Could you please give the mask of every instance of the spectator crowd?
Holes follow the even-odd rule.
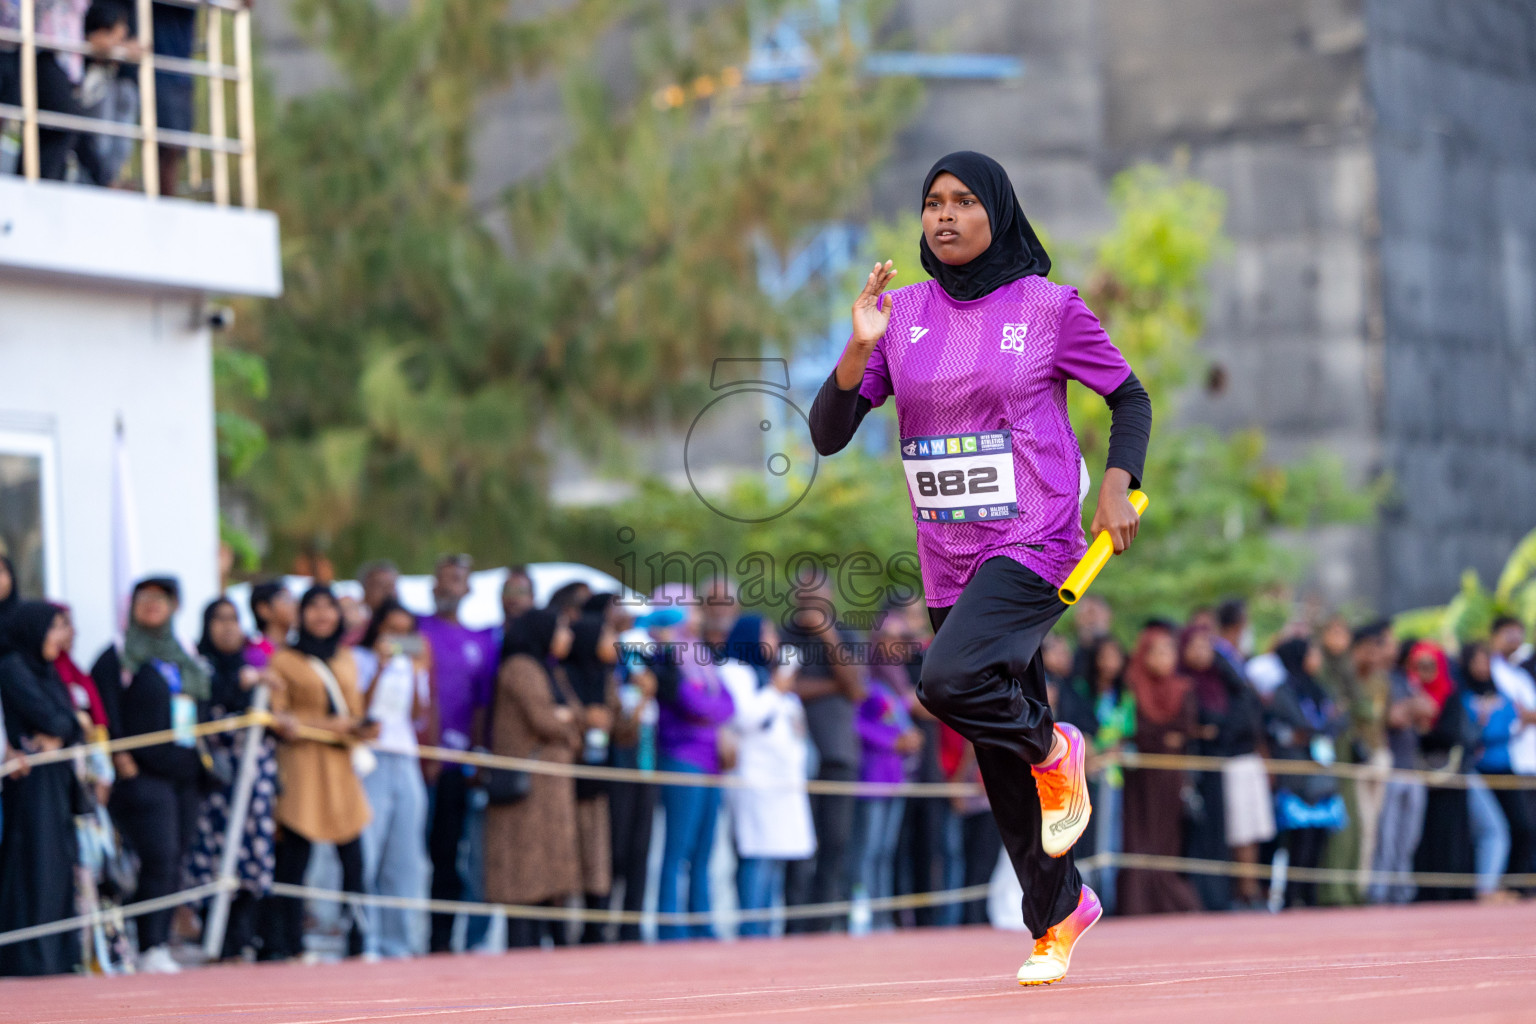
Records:
[[[867,913],[866,899],[987,884],[1002,847],[985,796],[906,798],[896,783],[978,781],[974,752],[915,698],[929,624],[922,604],[889,607],[866,637],[839,627],[830,586],[803,587],[785,614],[761,615],[739,604],[728,581],[661,587],[638,619],[618,596],[571,582],[538,607],[528,572],[512,568],[502,593],[504,625],[481,631],[459,621],[473,565],[456,555],[436,563],[431,614],[417,615],[399,602],[395,566],[379,561],[360,570],[361,601],[316,584],[297,599],[279,581],[253,586],[248,603],[258,631],[246,636],[237,607],[223,597],[204,608],[195,652],[175,640],[180,591],[174,578],[146,577],[133,588],[124,635],[81,670],[67,606],[20,600],[10,564],[0,557],[0,697],[5,759],[20,767],[0,781],[0,933],[154,899],[219,880],[232,864],[239,889],[229,904],[221,957],[273,961],[332,952],[392,958],[490,945],[490,918],[347,901],[331,916],[272,886],[303,883],[321,849],[348,894],[632,912],[692,912],[691,924],[662,923],[660,939],[715,938],[710,863],[733,860],[742,938],[788,932],[986,923],[986,901]],[[1101,858],[1086,872],[1111,913],[1140,914],[1462,898],[1518,900],[1501,876],[1536,869],[1536,792],[1485,781],[1536,774],[1536,688],[1522,624],[1506,617],[1453,654],[1431,640],[1395,638],[1388,622],[1294,621],[1257,652],[1242,601],[1140,626],[1129,649],[1117,637],[1108,605],[1090,595],[1042,649],[1054,712],[1095,741],[1094,818],[1077,852],[1193,858],[1185,872]],[[0,945],[0,975],[178,970],[212,917],[210,900]],[[596,780],[467,765],[422,755],[427,746],[571,764],[740,777],[730,788]],[[640,925],[597,916],[579,925],[509,916],[504,941],[511,947],[640,940]],[[1122,751],[1221,758],[1208,770],[1123,766],[1102,756]],[[29,755],[150,733],[153,744],[33,766]],[[196,726],[269,707],[271,724],[209,733]],[[1416,871],[1475,875],[1475,889],[1410,884]],[[873,784],[859,796],[805,791],[808,779]],[[1461,777],[1453,787],[1389,773],[1394,767]],[[1275,864],[1275,881],[1264,886],[1229,865]],[[837,914],[785,917],[777,908],[842,903]],[[1287,873],[1315,866],[1338,869],[1326,884]],[[238,849],[224,856],[232,818],[244,814]],[[1349,778],[1300,766],[1365,765]],[[1290,775],[1264,759],[1298,764]]]
[[[144,52],[136,25],[137,8],[130,0],[33,0],[37,46],[34,64],[37,109],[44,112],[137,126],[140,121],[138,66]],[[130,161],[134,144],[128,137],[40,125],[38,133],[39,177],[54,180],[73,178],[103,187],[115,186]],[[193,56],[197,34],[195,4],[156,1],[151,7],[153,54],[185,62]],[[154,76],[155,121],[159,129],[190,133],[194,122],[194,79],[188,74],[158,69]],[[0,103],[18,107],[22,101],[22,51],[19,43],[0,40]],[[187,150],[171,142],[157,145],[159,195],[176,195]],[[21,26],[20,0],[0,0],[0,29],[18,32]],[[17,159],[18,174],[25,158],[23,149]]]

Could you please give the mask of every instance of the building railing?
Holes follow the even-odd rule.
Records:
[[[168,145],[188,150],[188,177],[195,188],[201,184],[201,152],[210,153],[212,196],[218,206],[230,204],[229,157],[237,157],[241,206],[251,209],[257,206],[256,144],[250,8],[240,0],[158,0],[203,11],[206,60],[188,60],[154,53],[152,0],[136,0],[137,38],[142,51],[137,59],[140,118],[138,125],[39,109],[36,68],[38,51],[96,56],[96,51],[82,40],[67,40],[36,35],[36,0],[18,0],[20,29],[0,28],[0,43],[20,44],[20,105],[0,104],[0,119],[20,121],[22,132],[22,175],[31,182],[40,178],[39,128],[124,137],[140,142],[140,166],[144,192],[151,198],[160,195],[159,145]],[[188,75],[208,81],[208,133],[166,129],[157,125],[156,71]],[[228,136],[225,83],[234,83],[237,136]],[[232,18],[234,65],[224,64],[225,15]],[[114,62],[135,63],[131,58],[113,56]]]

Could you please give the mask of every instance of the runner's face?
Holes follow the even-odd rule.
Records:
[[[983,253],[991,243],[992,234],[989,216],[978,197],[952,174],[945,172],[936,177],[924,202],[922,217],[924,235],[931,250],[940,261],[950,266],[961,266],[969,263]]]

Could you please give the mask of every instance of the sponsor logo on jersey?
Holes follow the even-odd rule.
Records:
[[[978,518],[985,518],[988,513],[987,507],[982,507],[978,509]]]
[[[953,520],[958,521],[964,520],[966,515],[964,510],[954,510],[952,514]]]
[[[1025,349],[1025,341],[1028,324],[1004,324],[1000,349],[1004,352],[1017,352],[1022,353]]]
[[[916,343],[929,332],[930,328],[913,325],[910,328],[910,343]]]

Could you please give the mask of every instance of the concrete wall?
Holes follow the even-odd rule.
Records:
[[[184,599],[177,632],[191,640],[199,628],[198,612],[218,588],[218,524],[212,390],[207,329],[193,325],[194,299],[0,275],[0,429],[50,438],[57,458],[58,553],[61,575],[47,596],[71,603],[78,629],[77,660],[92,657],[113,633],[111,497],[114,429],[120,415],[125,428],[137,511],[141,572],[168,572],[182,579]]]
[[[1387,515],[1380,538],[1386,570],[1385,601],[1392,609],[1441,602],[1450,595],[1463,568],[1475,567],[1490,585],[1515,542],[1536,525],[1536,6],[1525,0],[1369,0],[1367,80],[1376,117],[1374,146],[1379,184],[1386,337],[1384,440],[1400,498]]]
[[[119,418],[124,425],[137,523],[139,573],[166,572],[181,578],[184,602],[177,626],[185,639],[197,635],[200,611],[219,587],[217,475],[210,340],[203,303],[205,291],[272,296],[281,292],[278,229],[272,214],[86,187],[0,177],[0,434],[17,435],[50,452],[56,473],[44,500],[58,511],[47,538],[48,597],[72,604],[79,633],[76,655],[90,658],[114,633],[112,515],[114,435]]]

